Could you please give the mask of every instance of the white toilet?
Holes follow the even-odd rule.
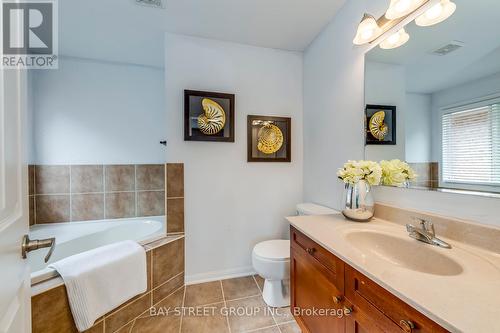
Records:
[[[261,277],[265,279],[263,294],[264,301],[271,307],[285,307],[290,305],[289,280],[290,256],[290,240],[269,240],[256,244],[252,252],[252,261],[254,269]],[[332,209],[314,204],[309,203],[297,204],[297,215],[320,215],[335,214],[339,212]]]

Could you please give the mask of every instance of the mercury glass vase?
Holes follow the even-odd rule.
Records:
[[[361,180],[355,184],[346,184],[345,187],[343,199],[344,200],[342,214],[349,220],[360,222],[367,222],[374,216],[374,201],[370,185],[365,180]]]

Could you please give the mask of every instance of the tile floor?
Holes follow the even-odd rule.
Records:
[[[234,333],[244,332],[267,333],[300,333],[301,331],[292,316],[288,308],[275,309],[267,307],[262,298],[263,279],[258,276],[249,276],[240,278],[211,282],[183,287],[179,289],[155,306],[152,312],[148,311],[132,322],[122,328],[117,332],[124,333],[146,332],[151,333],[157,332],[166,333]]]

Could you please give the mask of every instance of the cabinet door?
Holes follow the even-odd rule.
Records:
[[[342,311],[342,295],[338,290],[333,282],[335,280],[335,275],[302,249],[292,249],[291,268],[292,312],[296,318],[304,332],[315,333],[343,333],[345,326]]]
[[[366,308],[355,305],[348,299],[346,298],[344,308],[350,311],[345,313],[346,328],[345,333],[405,333],[400,327],[395,324],[381,312],[371,306]]]

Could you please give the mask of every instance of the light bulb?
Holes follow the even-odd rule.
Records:
[[[354,44],[358,45],[362,45],[370,42],[380,35],[381,30],[373,16],[365,14],[363,18],[358,27],[356,35],[353,41]]]
[[[426,12],[417,18],[415,21],[418,26],[431,26],[439,23],[445,20],[449,17],[455,12],[456,8],[456,4],[455,4],[449,0],[441,0],[439,3],[426,10]]]
[[[408,33],[407,34],[404,28],[403,28],[396,33],[391,35],[380,44],[380,48],[385,49],[391,49],[396,48],[403,45],[408,41],[410,37]]]
[[[424,0],[391,0],[389,8],[385,14],[386,18],[391,20],[400,18],[405,16],[416,10],[418,8],[426,1]]]

